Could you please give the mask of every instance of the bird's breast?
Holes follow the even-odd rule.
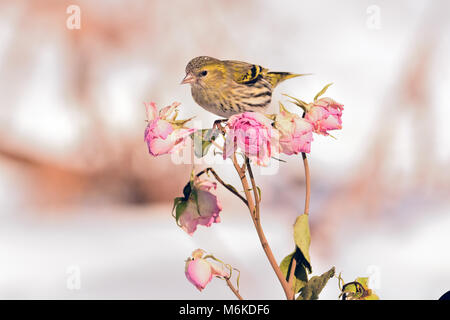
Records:
[[[270,104],[271,101],[272,91],[270,84],[262,78],[261,80],[250,85],[234,84],[219,89],[211,88],[207,88],[192,86],[191,92],[194,99],[201,107],[217,115],[227,118],[234,114],[242,113],[248,111],[264,112]]]

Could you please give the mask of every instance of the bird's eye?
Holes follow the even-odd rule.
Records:
[[[207,71],[205,70],[201,72],[200,71],[200,76],[206,76],[207,75]]]

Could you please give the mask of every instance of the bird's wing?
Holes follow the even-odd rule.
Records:
[[[232,77],[234,81],[241,84],[245,84],[255,82],[259,78],[261,74],[262,74],[268,71],[264,68],[258,65],[248,63],[239,61],[228,60],[224,62],[227,67],[231,72]]]

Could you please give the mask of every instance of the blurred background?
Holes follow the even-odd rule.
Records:
[[[241,294],[248,299],[282,299],[284,295],[262,250],[246,208],[222,187],[217,188],[223,205],[222,222],[209,228],[200,227],[192,238],[177,226],[171,215],[173,197],[180,196],[193,165],[172,163],[170,156],[150,157],[144,142],[145,116],[144,101],[155,101],[159,108],[180,100],[182,118],[194,116],[206,126],[216,119],[194,103],[187,86],[179,86],[189,59],[201,55],[252,62],[279,71],[315,74],[287,81],[276,89],[271,112],[276,110],[277,100],[286,101],[280,93],[288,93],[309,102],[326,83],[335,82],[325,94],[345,105],[343,130],[334,134],[336,139],[316,136],[309,159],[312,177],[311,220],[312,237],[311,254],[314,275],[335,266],[347,283],[359,276],[370,276],[373,289],[383,299],[437,299],[450,289],[450,170],[449,88],[450,80],[449,2],[444,0],[350,1],[190,1],[136,0],[128,1],[2,0],[0,10],[0,299],[234,299],[224,282],[216,279],[200,294],[184,277],[184,260],[199,246],[241,270]],[[284,157],[276,175],[255,174],[263,194],[262,224],[278,262],[293,250],[291,227],[304,205],[304,177],[301,157]],[[214,167],[224,180],[238,186],[238,177],[228,162]],[[339,292],[336,278],[331,280],[320,298],[337,299]]]

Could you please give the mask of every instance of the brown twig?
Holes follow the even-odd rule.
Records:
[[[251,217],[258,235],[260,242],[267,257],[288,299],[292,296],[292,290],[278,265],[263,231],[260,221],[260,209],[259,205],[260,199],[249,160],[246,156],[244,163],[240,166],[234,153],[232,157],[232,161],[241,181],[242,186],[244,190],[246,200],[246,204],[250,212]],[[253,189],[254,200],[250,192],[249,184],[246,175],[246,169],[248,169]],[[215,122],[213,127],[217,127],[224,134],[224,128],[219,123]]]
[[[306,190],[305,199],[304,214],[308,215],[309,213],[310,193],[310,173],[308,161],[305,153],[302,153],[303,162],[304,166],[305,176],[305,188]]]
[[[289,277],[288,284],[292,291],[289,300],[294,300],[295,296],[295,281],[294,283],[295,276],[294,278],[296,266],[297,262],[294,254],[291,265]]]
[[[229,278],[227,278],[225,279],[228,286],[235,295],[239,300],[244,300],[242,296],[240,294],[238,290],[234,287]]]
[[[248,202],[248,207],[259,238],[264,251],[275,273],[278,278],[288,300],[292,295],[292,291],[281,270],[278,265],[271,249],[266,238],[260,223],[259,214],[259,199],[255,182],[253,177],[253,173],[251,173],[251,166],[247,158],[242,167],[239,164],[236,157],[236,154],[233,154],[232,160],[235,168],[240,178],[245,194],[246,198]],[[255,199],[253,200],[246,175],[246,169],[247,167],[251,176],[252,187],[254,191]]]
[[[305,178],[305,197],[304,214],[309,215],[310,193],[310,172],[306,154],[302,152],[302,157],[304,166]],[[295,295],[294,280],[295,270],[297,262],[294,254],[292,261],[291,267],[289,271],[288,283],[290,288],[292,288],[292,294],[290,298],[290,300],[291,300],[295,299]]]
[[[228,184],[223,181],[215,171],[213,168],[209,167],[201,171],[197,174],[198,177],[202,175],[203,173],[210,172],[214,175],[215,179],[227,189],[242,200],[247,206],[248,204],[248,203],[246,199],[233,188]]]
[[[249,173],[249,175],[251,182],[254,196],[255,200],[255,209],[254,216],[257,223],[259,224],[260,218],[260,200],[261,200],[259,196],[251,166],[250,165],[250,161],[248,157],[245,157],[245,163]]]

